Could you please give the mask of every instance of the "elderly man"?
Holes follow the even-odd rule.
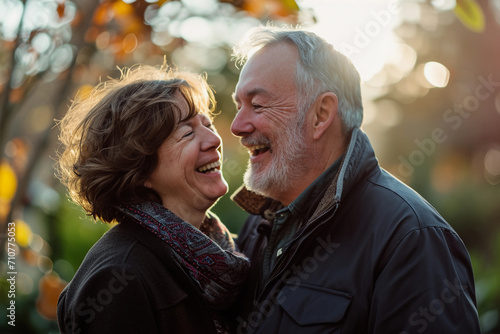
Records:
[[[244,63],[234,96],[238,111],[231,127],[233,134],[241,138],[241,144],[249,150],[250,158],[248,169],[244,177],[245,185],[233,196],[233,200],[250,214],[238,238],[239,249],[252,259],[252,271],[242,303],[243,307],[238,318],[238,333],[381,333],[479,333],[473,276],[468,252],[457,234],[429,203],[379,166],[368,138],[359,128],[363,117],[359,75],[349,60],[318,36],[299,29],[262,27],[252,30],[234,50],[237,61]]]

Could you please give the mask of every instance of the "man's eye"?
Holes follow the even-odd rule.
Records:
[[[251,105],[255,108],[253,109],[257,109],[262,108],[262,106],[257,104],[253,104]]]

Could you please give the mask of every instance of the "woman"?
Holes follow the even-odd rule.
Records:
[[[59,160],[59,177],[68,188],[71,198],[95,218],[107,223],[118,223],[91,248],[72,280],[60,295],[58,303],[58,323],[62,333],[226,333],[228,327],[222,313],[233,301],[244,281],[249,264],[247,259],[236,252],[229,232],[208,209],[228,190],[221,173],[220,138],[211,123],[215,102],[213,94],[203,78],[197,75],[142,65],[123,72],[121,80],[111,80],[97,86],[88,97],[75,101],[61,122],[61,138],[64,148]]]

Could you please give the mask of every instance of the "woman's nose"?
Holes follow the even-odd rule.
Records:
[[[211,128],[204,128],[207,129],[203,131],[205,131],[204,139],[202,145],[202,150],[205,151],[217,149],[221,146],[222,141],[221,138],[215,129],[215,128],[209,129]]]

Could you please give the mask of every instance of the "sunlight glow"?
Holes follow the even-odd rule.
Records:
[[[181,1],[187,8],[192,13],[196,15],[209,15],[217,11],[218,7],[218,2],[215,0],[181,0]]]
[[[35,35],[32,40],[32,47],[39,53],[43,53],[47,51],[50,47],[52,42],[51,36],[50,36],[46,33],[41,32]]]
[[[497,148],[491,148],[486,154],[484,162],[485,167],[485,171],[489,174],[493,176],[499,176],[500,174],[500,150]]]
[[[429,62],[424,65],[424,75],[426,80],[432,85],[439,88],[446,87],[448,83],[450,75],[449,70],[445,66],[440,63],[436,62]]]
[[[454,0],[431,0],[431,4],[437,9],[443,11],[451,10],[455,8],[456,4],[456,1]]]
[[[297,3],[302,8],[312,8],[317,17],[317,23],[307,28],[321,36],[329,42],[338,50],[350,58],[360,73],[362,80],[367,81],[383,68],[395,52],[402,52],[401,48],[397,44],[397,40],[392,30],[399,22],[400,0],[381,1],[351,0],[341,0],[335,1],[335,5],[328,1],[320,0],[304,0]],[[408,49],[402,51],[407,53]]]
[[[179,32],[183,39],[189,42],[194,43],[200,43],[204,44],[211,45],[215,44],[216,40],[216,36],[213,36],[211,22],[203,17],[197,16],[193,16],[186,19],[181,23]]]
[[[4,1],[0,3],[0,22],[3,22],[0,26],[0,32],[4,40],[14,40],[17,35],[19,24],[23,10],[23,4],[19,1]]]

